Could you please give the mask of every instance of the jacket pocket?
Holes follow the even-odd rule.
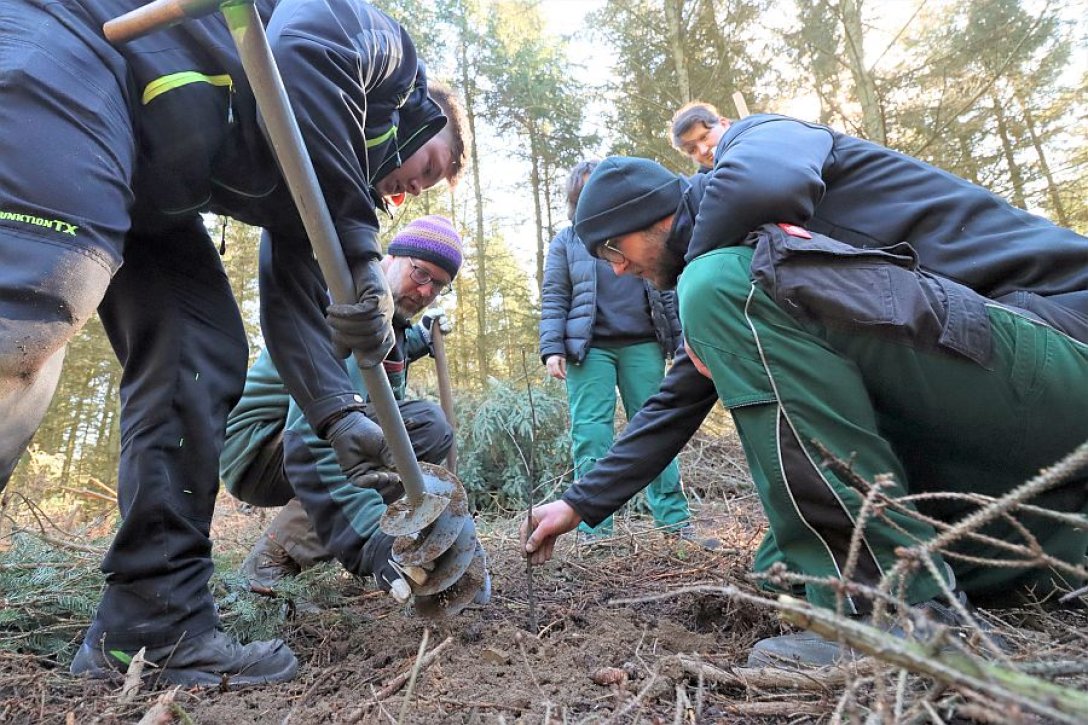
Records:
[[[753,278],[786,312],[799,319],[818,322],[827,326],[879,335],[921,349],[943,348],[983,364],[990,354],[989,329],[981,298],[964,287],[919,271],[916,252],[906,242],[880,249],[858,248],[818,234],[797,235],[772,224],[758,229],[751,270]]]

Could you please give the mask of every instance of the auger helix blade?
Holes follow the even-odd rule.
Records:
[[[424,596],[437,594],[451,587],[465,574],[472,562],[477,548],[476,531],[473,519],[467,518],[455,542],[436,560],[434,569],[430,571],[427,580],[422,584],[410,583],[414,595]]]
[[[454,478],[454,489],[448,506],[435,522],[415,536],[403,536],[395,539],[392,552],[395,561],[404,566],[420,566],[436,560],[454,544],[465,525],[465,522],[471,520],[468,505],[467,495],[463,486]]]
[[[417,534],[436,521],[447,508],[457,483],[456,478],[443,468],[432,464],[420,463],[423,484],[425,490],[422,498],[414,507],[405,496],[388,506],[379,523],[381,530],[392,537],[407,536]]]
[[[416,615],[428,619],[440,619],[456,615],[472,603],[485,604],[490,600],[490,580],[486,565],[486,553],[477,541],[475,553],[468,568],[460,579],[452,586],[434,595],[413,597],[412,608]]]

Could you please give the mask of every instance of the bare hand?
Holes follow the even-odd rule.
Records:
[[[567,376],[566,371],[566,358],[562,355],[555,354],[550,356],[546,360],[547,373],[552,377],[559,380],[565,380]]]
[[[576,528],[582,519],[571,506],[561,499],[532,509],[532,532],[529,536],[529,522],[523,521],[520,530],[520,540],[525,552],[533,564],[543,564],[552,557],[557,537]]]

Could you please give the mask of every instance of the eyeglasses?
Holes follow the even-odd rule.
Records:
[[[597,256],[610,264],[618,265],[622,266],[628,263],[627,257],[613,245],[613,240],[609,239],[600,245]]]
[[[452,289],[452,280],[449,282],[439,282],[424,268],[416,264],[413,260],[409,259],[409,263],[411,267],[410,277],[413,282],[420,286],[430,285],[433,293],[437,296],[443,296],[449,293]]]

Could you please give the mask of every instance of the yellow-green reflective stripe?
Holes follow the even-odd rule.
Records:
[[[160,77],[149,83],[144,90],[141,101],[144,106],[159,96],[169,91],[188,84],[200,82],[208,83],[217,86],[231,87],[233,85],[231,77],[227,74],[215,75],[209,75],[194,71],[184,71]]]
[[[367,148],[371,148],[385,142],[396,135],[397,130],[397,126],[394,125],[386,132],[377,137],[371,139],[367,139],[365,144]]]

